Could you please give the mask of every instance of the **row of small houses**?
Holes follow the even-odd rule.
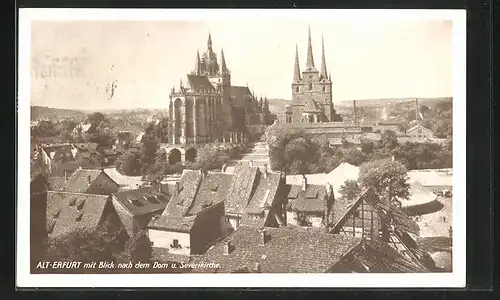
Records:
[[[435,270],[434,263],[428,254],[415,241],[419,233],[419,226],[400,209],[386,204],[370,189],[365,190],[357,199],[350,200],[335,195],[331,184],[321,185],[308,184],[305,176],[301,185],[286,184],[286,176],[280,172],[271,172],[248,163],[237,165],[233,174],[185,170],[178,182],[121,191],[120,186],[102,170],[77,170],[57,189],[48,190],[42,219],[45,223],[46,233],[50,239],[59,238],[74,230],[94,231],[106,220],[117,220],[124,228],[130,237],[145,231],[151,243],[153,260],[163,262],[213,262],[220,265],[214,269],[193,269],[194,272],[261,272],[265,273],[288,272],[429,272]],[[39,201],[35,206],[41,207]]]

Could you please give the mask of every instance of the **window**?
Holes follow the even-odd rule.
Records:
[[[295,92],[297,92],[298,94],[299,90],[299,87],[297,87],[299,86],[295,87]]]
[[[173,242],[171,246],[173,248],[180,248],[179,242],[178,239],[173,239]]]
[[[312,91],[312,83],[309,83],[309,91]]]
[[[326,88],[327,87],[323,86],[323,92],[326,92]]]

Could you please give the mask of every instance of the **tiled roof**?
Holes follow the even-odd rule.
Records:
[[[266,220],[267,214],[265,208],[272,207],[277,199],[277,194],[280,183],[281,178],[281,174],[277,173],[268,173],[266,178],[264,178],[264,174],[262,172],[258,178],[258,184],[256,190],[253,195],[245,210],[244,214],[240,223],[244,225],[249,225],[259,227],[263,227]],[[251,217],[250,215],[261,216],[261,218],[256,219]]]
[[[56,191],[61,190],[63,187],[65,183],[65,177],[48,177],[47,182],[48,180],[49,190]]]
[[[288,204],[287,209],[292,211],[301,212],[309,212],[320,213],[324,211],[324,206],[325,204],[324,199],[326,192],[325,186],[321,185],[316,185],[308,184],[306,190],[302,192],[302,186],[298,185],[291,185],[290,190],[288,194]]]
[[[253,188],[254,188],[258,170],[258,167],[252,167],[247,164],[242,164],[244,165],[239,165],[235,168],[234,177],[225,202],[225,209],[226,213],[235,214],[242,214],[249,202],[251,197]]]
[[[193,225],[196,218],[196,214],[192,215],[189,213],[195,202],[196,195],[202,181],[202,175],[201,171],[186,170],[184,171],[179,183],[179,192],[174,194],[174,195],[160,216],[152,219],[148,225],[148,227],[153,228],[167,229],[185,232],[189,232]]]
[[[189,255],[175,254],[169,252],[168,249],[156,247],[152,247],[152,254],[151,256],[156,260],[163,262],[185,263],[189,261]]]
[[[317,105],[317,104],[314,99],[310,98],[309,97],[306,101],[305,105],[304,112],[320,112],[320,110]]]
[[[234,98],[233,102],[232,103],[234,107],[240,107],[244,108],[246,103],[245,98],[246,97],[252,97],[252,94],[249,88],[245,86],[231,86],[231,97]]]
[[[77,193],[72,193],[57,191],[49,191],[47,195],[47,210],[46,221],[49,237],[55,237],[63,235],[75,230],[79,230],[94,231],[99,224],[109,197],[105,195],[101,195]]]
[[[147,214],[156,212],[164,210],[170,199],[170,196],[160,192],[156,189],[151,187],[145,187],[137,189],[119,192],[114,194],[114,196],[121,205],[123,206],[131,213],[135,216]]]
[[[104,171],[93,169],[77,169],[70,177],[67,181],[65,185],[63,186],[62,190],[66,192],[81,193],[85,193],[95,181],[98,177]]]
[[[201,89],[202,90],[206,90],[206,92],[213,92],[215,91],[213,86],[209,80],[207,76],[197,75],[193,74],[189,74],[187,75],[188,83],[189,85],[191,90],[196,91]]]
[[[196,214],[208,207],[218,203],[224,200],[227,195],[229,188],[233,178],[233,174],[215,173],[206,174],[201,183],[198,190],[194,201],[188,214]]]
[[[262,238],[258,228],[243,225],[221,242],[201,256],[194,259],[192,263],[203,262],[213,262],[219,264],[221,268],[217,269],[193,269],[194,272],[206,272],[229,273],[244,269],[252,269],[257,262],[260,266],[261,273],[320,273],[329,271],[350,249],[360,243],[360,239],[350,236],[326,234],[316,230],[296,230],[288,228],[266,228],[267,242],[262,245]],[[228,255],[222,254],[226,241],[230,241],[231,251]]]

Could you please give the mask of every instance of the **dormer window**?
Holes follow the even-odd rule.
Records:
[[[54,218],[57,219],[59,217],[61,209],[58,209],[53,215]]]
[[[80,222],[82,218],[83,214],[82,212],[80,213],[79,214],[76,218],[75,220],[76,222]]]
[[[79,210],[82,210],[83,208],[85,203],[85,199],[81,200],[77,205],[77,209]]]

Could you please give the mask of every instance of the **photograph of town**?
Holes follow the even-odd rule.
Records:
[[[31,111],[30,254],[31,274],[163,273],[452,273],[452,199],[453,22],[444,20],[351,21],[319,21],[311,20],[291,21],[33,21],[31,25],[30,107]]]

